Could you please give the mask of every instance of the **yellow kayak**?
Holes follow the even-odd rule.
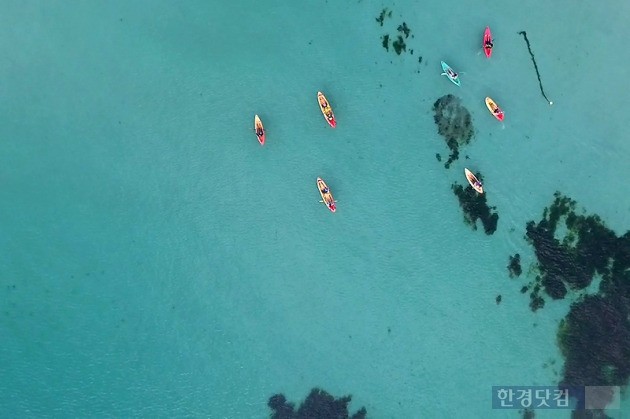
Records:
[[[490,97],[486,97],[485,102],[488,109],[499,121],[503,121],[504,117],[504,112],[499,107]]]

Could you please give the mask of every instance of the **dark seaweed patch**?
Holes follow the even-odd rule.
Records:
[[[518,253],[513,256],[509,256],[509,263],[508,267],[510,278],[521,276],[522,270],[520,263],[520,256]]]
[[[402,24],[398,26],[397,31],[403,33],[405,36],[405,38],[408,38],[411,31],[409,27],[407,26],[405,22],[402,23]]]
[[[519,413],[522,413],[522,418],[525,419],[534,419],[535,417],[535,415],[534,410],[527,408],[522,411],[519,411]]]
[[[565,360],[563,375],[560,386],[627,386],[630,375],[630,231],[619,237],[605,225],[599,216],[576,212],[577,202],[556,192],[552,204],[544,210],[542,219],[538,222],[530,221],[527,225],[526,238],[534,248],[540,274],[536,278],[532,292],[530,306],[535,310],[545,305],[540,293],[544,292],[553,299],[565,298],[569,290],[582,290],[590,285],[595,275],[599,275],[601,280],[597,294],[584,296],[574,301],[567,316],[561,323],[556,337]],[[613,399],[610,392],[603,391],[598,397],[605,405]],[[602,411],[592,410],[593,417],[604,417]]]
[[[502,296],[501,295],[497,295],[497,298],[496,296],[495,301],[497,305],[501,303],[502,299]]]
[[[452,162],[459,158],[459,148],[469,143],[473,137],[474,133],[474,129],[470,112],[462,105],[460,99],[451,94],[449,94],[438,99],[434,104],[432,109],[435,112],[434,119],[438,129],[438,134],[442,136],[451,151],[448,161],[445,163],[445,167],[449,168]]]
[[[565,297],[568,289],[578,290],[586,288],[591,282],[595,274],[607,275],[610,271],[610,261],[618,244],[615,234],[604,226],[600,218],[596,215],[587,216],[575,214],[575,202],[556,191],[554,203],[544,211],[542,219],[537,223],[533,221],[528,222],[526,228],[526,238],[534,248],[540,272],[540,283],[548,295],[554,299],[561,299]],[[556,231],[562,221],[565,225],[567,233],[562,240],[556,237]]]
[[[382,45],[388,52],[389,50],[389,39],[390,41],[389,35],[385,34],[387,35],[383,35],[382,40]]]
[[[440,154],[438,153],[436,153],[436,158],[438,162],[441,162],[442,158]]]
[[[379,16],[376,18],[376,22],[380,24],[380,26],[383,26],[383,23],[385,19],[385,17],[391,17],[392,12],[390,10],[389,12],[387,8],[384,8],[381,12]]]
[[[382,46],[389,52],[390,41],[392,41],[391,46],[393,47],[393,51],[398,55],[408,52],[410,55],[414,55],[415,50],[413,48],[407,49],[408,46],[405,40],[411,39],[415,38],[406,22],[402,22],[396,29],[397,33],[392,35],[390,34],[386,34],[381,37],[382,41]],[[381,27],[384,26],[385,17],[391,17],[392,12],[386,8],[384,8],[376,19],[376,21]],[[419,63],[422,59],[420,56]]]
[[[540,90],[542,95],[547,101],[552,106],[553,102],[549,100],[544,91],[542,84],[541,78],[537,64],[533,53],[531,49],[531,45],[525,31],[521,31],[517,33],[521,35],[522,35],[525,41],[532,61],[536,72]]]
[[[315,387],[296,411],[293,403],[288,402],[283,394],[277,394],[271,397],[268,402],[268,406],[273,412],[271,416],[272,419],[330,419],[337,418],[364,419],[367,414],[367,410],[363,407],[351,416],[348,410],[348,405],[351,400],[351,396],[346,396],[336,399],[325,391]]]
[[[392,43],[392,45],[397,55],[399,55],[404,51],[406,51],[406,45],[403,38],[399,35],[396,40]]]
[[[499,217],[497,213],[491,211],[497,209],[494,207],[489,207],[486,202],[486,194],[479,194],[469,185],[465,188],[461,185],[454,183],[452,189],[458,199],[463,210],[465,223],[470,224],[475,231],[477,228],[476,221],[481,220],[486,235],[491,235],[496,231]],[[482,181],[481,174],[476,174],[477,178]]]

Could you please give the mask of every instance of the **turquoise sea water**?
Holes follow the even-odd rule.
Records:
[[[5,417],[183,417],[250,418],[267,416],[267,399],[277,392],[298,403],[316,385],[337,396],[353,394],[352,411],[365,405],[371,418],[519,417],[517,411],[491,411],[491,385],[553,385],[560,379],[562,362],[555,340],[558,321],[567,314],[569,301],[550,302],[535,314],[528,308],[529,296],[518,291],[529,279],[508,279],[508,255],[521,253],[525,273],[534,261],[532,249],[523,239],[525,222],[539,217],[558,189],[601,217],[619,234],[630,228],[630,186],[621,180],[629,176],[625,99],[620,82],[627,74],[623,55],[630,4],[615,0],[606,5],[582,2],[459,2],[455,12],[448,3],[380,2],[348,1],[226,3],[149,1],[67,2],[2,1],[0,17],[0,93],[3,121],[0,127],[0,304],[1,364],[0,409]],[[448,151],[433,122],[432,103],[447,93],[457,94],[472,114],[477,135],[448,170],[443,167]],[[489,236],[466,225],[450,184],[463,181],[463,167],[483,171],[489,204],[495,206],[500,217],[497,232]],[[405,55],[383,50],[380,37],[405,21],[412,31]],[[336,215],[320,204],[314,179],[324,177],[339,202]],[[328,128],[316,104],[316,91],[325,92],[339,121],[335,130]],[[552,107],[542,97],[521,31],[526,29]],[[484,26],[490,25],[496,38],[494,56],[488,61],[479,49]],[[504,126],[488,115],[483,97],[492,96],[507,113]],[[461,89],[440,76],[440,59],[462,73]],[[257,112],[267,127],[267,144],[260,148],[251,129]],[[393,12],[381,28],[374,20],[385,6]],[[569,417],[569,412],[537,412],[537,417]]]

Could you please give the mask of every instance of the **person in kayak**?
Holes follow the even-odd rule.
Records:
[[[324,187],[321,191],[324,195],[325,194],[329,193],[329,189],[328,187]]]
[[[493,44],[492,40],[490,40],[485,43],[485,47],[488,49],[492,49],[493,48]]]
[[[320,106],[325,109],[328,108],[328,104],[325,99],[322,98],[320,102]]]
[[[256,135],[260,137],[262,137],[264,133],[262,128],[258,127],[260,128],[257,128]]]
[[[452,70],[453,69],[448,69],[449,76],[454,79],[456,79],[458,76],[459,75]]]
[[[495,108],[494,113],[497,115],[501,114],[502,112],[499,108]]]

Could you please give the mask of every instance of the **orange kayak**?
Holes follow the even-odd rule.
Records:
[[[258,140],[261,145],[264,145],[265,141],[265,132],[264,127],[258,115],[255,115],[254,122],[254,127],[256,135]]]
[[[465,174],[468,181],[472,188],[479,193],[482,194],[484,193],[482,184],[476,177],[469,169],[465,168]]]
[[[318,98],[318,103],[323,114],[326,120],[332,128],[335,128],[336,122],[334,114],[332,108],[330,104],[322,92],[318,92],[317,96]]]
[[[327,185],[322,179],[318,177],[317,180],[317,186],[323,201],[326,205],[330,211],[334,213],[336,211],[336,207],[334,198]]]
[[[485,102],[488,109],[499,121],[503,121],[504,119],[504,112],[499,107],[490,97],[486,97]]]

